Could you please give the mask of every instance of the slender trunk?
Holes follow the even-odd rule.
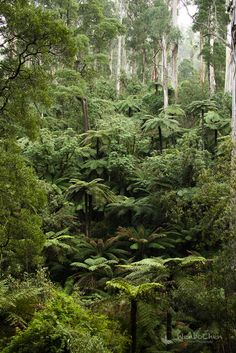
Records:
[[[115,49],[111,48],[110,53],[109,63],[110,75],[110,79],[114,78],[113,77],[113,64],[114,50]]]
[[[165,34],[163,34],[162,39],[162,64],[163,68],[162,77],[162,81],[164,97],[164,109],[168,107],[168,70],[167,51],[167,46]]]
[[[208,60],[208,77],[209,93],[209,97],[212,97],[214,94],[216,89],[215,72],[214,67],[212,61],[212,59],[214,55],[215,33],[216,31],[215,27],[215,23],[217,23],[217,20],[213,3],[212,4],[209,12],[208,23],[209,30],[213,33],[209,34],[208,40],[209,50],[210,56]]]
[[[93,210],[92,205],[92,196],[90,195],[88,195],[88,236],[91,237],[91,229],[92,213]]]
[[[178,84],[178,55],[179,47],[178,40],[176,40],[172,47],[172,64],[171,62],[172,70],[172,85],[175,91],[175,97],[177,100],[177,96],[178,90],[177,92]],[[178,26],[178,6],[179,0],[172,0],[172,24],[174,28],[177,28]]]
[[[122,55],[123,61],[122,66],[127,76],[131,75],[130,74],[130,70],[128,57],[126,47],[126,37],[124,34],[122,37]]]
[[[116,81],[116,89],[118,96],[120,93],[120,79],[122,68],[122,49],[123,39],[121,35],[119,36],[118,36],[117,55],[117,62]],[[124,15],[123,12],[123,0],[116,0],[116,5],[119,19],[121,23],[122,23]]]
[[[82,110],[83,116],[83,122],[84,128],[84,132],[88,132],[86,131],[90,130],[90,124],[88,110],[88,102],[86,98],[83,98],[77,97],[78,99],[81,103]]]
[[[214,67],[210,61],[209,68],[209,93],[211,98],[214,94],[216,89],[215,72]],[[214,47],[214,43],[215,41],[213,36],[211,36],[210,41],[210,50],[213,57]]]
[[[142,53],[143,64],[142,73],[142,80],[143,84],[145,84],[146,78],[146,67],[147,63],[146,50],[144,47],[142,50]]]
[[[131,57],[131,75],[134,76],[137,74],[137,52],[134,47],[131,52],[132,52]]]
[[[202,143],[203,148],[204,150],[205,142],[205,131],[204,116],[204,111],[202,108],[201,119],[201,127]]]
[[[202,53],[204,46],[204,38],[203,33],[200,33],[200,80],[203,85],[205,82],[205,76],[206,72],[205,63]]]
[[[166,316],[166,334],[167,340],[172,340],[172,315],[168,309]]]
[[[128,109],[128,116],[131,117],[132,117],[132,112],[133,114],[132,109],[130,106]]]
[[[233,144],[232,152],[231,171],[232,175],[231,180],[232,178],[231,201],[231,215],[232,213],[231,222],[231,230],[233,234],[235,234],[236,224],[236,220],[235,216],[236,212],[236,191],[235,187],[236,171],[236,0],[234,0],[231,7],[231,20],[232,56],[232,60],[231,58],[232,63],[231,67],[232,71],[232,124],[232,146]],[[236,248],[236,243],[235,236],[231,243],[232,250],[235,254]],[[236,265],[235,257],[233,257],[232,262],[232,266]]]
[[[227,45],[226,50],[226,59],[225,76],[225,93],[232,93],[232,73],[231,64],[232,66],[231,57],[231,51],[229,47]],[[231,43],[230,30],[230,24],[227,29],[227,40],[230,46]]]
[[[131,324],[130,322],[131,328],[131,336],[132,340],[131,349],[131,353],[136,353],[137,341],[137,300],[135,299],[131,299],[131,318],[130,316]]]
[[[85,233],[86,237],[89,237],[89,208],[88,195],[86,192],[84,197],[85,209]]]
[[[120,84],[121,68],[121,63],[122,47],[122,38],[120,35],[118,38],[117,56],[117,64],[116,81],[116,89],[118,96],[120,93]]]
[[[177,100],[178,96],[178,89],[177,91],[178,85],[178,43],[175,43],[175,44],[172,50],[172,84],[175,91],[175,97]]]
[[[216,148],[218,144],[218,131],[216,128],[214,131],[215,145]]]
[[[157,88],[158,74],[158,50],[157,53],[154,49],[153,56],[153,65],[151,79],[154,83],[155,82]]]
[[[162,155],[163,149],[163,144],[162,131],[160,125],[158,128],[159,135],[160,147],[160,152]]]

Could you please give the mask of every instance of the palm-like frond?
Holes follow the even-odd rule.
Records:
[[[106,146],[110,144],[111,140],[111,131],[107,130],[90,130],[80,135],[84,140],[83,139],[83,144],[87,145],[91,144],[96,146],[98,140],[101,145],[105,145]]]
[[[55,248],[67,250],[70,250],[72,246],[72,244],[68,244],[67,241],[69,240],[73,240],[74,238],[73,236],[66,234],[68,230],[69,229],[65,229],[57,233],[56,231],[56,233],[51,231],[51,232],[46,233],[46,237],[47,237],[46,241],[44,244],[44,248],[54,247]]]
[[[179,130],[179,126],[180,126],[179,122],[171,117],[161,114],[158,116],[147,116],[145,117],[149,119],[143,124],[143,128],[145,132],[151,132],[153,133],[158,131],[158,128],[161,128],[163,131],[163,135],[167,137],[173,132],[175,132]]]
[[[190,113],[195,114],[199,114],[203,111],[206,112],[210,110],[213,111],[217,111],[218,109],[217,105],[215,101],[208,100],[204,100],[200,101],[195,101],[188,105],[187,110]]]
[[[123,279],[113,279],[115,280],[108,281],[107,284],[108,287],[116,289],[124,293],[130,297],[130,298],[135,299],[151,296],[153,296],[153,295],[157,289],[159,289],[163,288],[163,285],[159,283],[146,283],[136,286],[131,284],[125,280]]]
[[[103,179],[98,178],[88,182],[82,180],[74,179],[71,180],[72,185],[68,188],[67,195],[67,197],[77,201],[82,200],[85,194],[89,195],[93,198],[93,202],[95,206],[102,206],[108,203],[116,201],[116,197],[114,193],[112,192],[108,186],[102,183]]]
[[[138,96],[130,96],[125,99],[118,102],[116,105],[118,112],[122,112],[128,114],[131,112],[137,112],[140,110],[141,104],[141,100],[136,97]]]
[[[82,237],[76,243],[75,248],[79,258],[84,258],[94,256],[101,256],[107,259],[112,260],[119,261],[123,259],[128,257],[129,252],[123,248],[127,245],[125,241],[121,241],[124,237],[118,235],[107,239],[94,239],[86,237]]]
[[[230,120],[227,118],[222,117],[218,112],[212,111],[208,111],[205,115],[204,119],[205,121],[205,126],[212,130],[220,130],[230,126]]]

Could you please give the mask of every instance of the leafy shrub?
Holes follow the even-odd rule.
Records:
[[[118,325],[114,322],[109,320],[104,316],[96,314],[91,315],[90,311],[84,308],[71,297],[59,292],[55,292],[53,299],[47,304],[45,309],[37,313],[26,330],[21,332],[13,338],[9,345],[1,352],[4,353],[61,353],[95,353],[120,353],[124,352],[125,347],[127,343],[127,338],[120,333]]]

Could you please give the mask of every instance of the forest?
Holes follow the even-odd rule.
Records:
[[[211,0],[0,0],[0,353],[236,353],[236,348],[236,99],[236,1]]]

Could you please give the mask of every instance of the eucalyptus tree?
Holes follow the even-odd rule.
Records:
[[[173,26],[176,31],[174,41],[172,45],[172,54],[171,63],[172,69],[171,67],[172,74],[171,72],[172,84],[177,96],[178,78],[178,57],[179,47],[178,28],[178,14],[179,0],[172,0],[171,3],[172,27]]]
[[[131,67],[132,73],[134,76],[137,72],[144,84],[146,80],[147,57],[148,45],[147,44],[149,27],[147,22],[145,18],[145,13],[147,10],[149,5],[146,1],[142,0],[135,1],[127,0],[127,16],[126,20],[127,28],[127,36],[126,43],[130,53],[131,59]]]
[[[164,108],[167,108],[169,103],[168,88],[169,79],[168,68],[168,47],[170,43],[171,23],[171,14],[168,5],[165,0],[155,0],[152,7],[149,8],[146,12],[146,18],[149,23],[149,35],[152,42],[154,46],[161,49],[162,57],[162,78],[161,82],[163,87],[164,99]]]
[[[197,6],[197,13],[193,20],[194,22],[193,30],[200,31],[200,34],[202,42],[201,54],[206,64],[207,75],[207,79],[209,87],[209,95],[212,96],[218,87],[224,87],[225,57],[225,46],[227,43],[227,27],[229,20],[229,18],[225,10],[225,1],[217,0],[210,2],[206,0],[202,1],[196,0],[194,2]]]

